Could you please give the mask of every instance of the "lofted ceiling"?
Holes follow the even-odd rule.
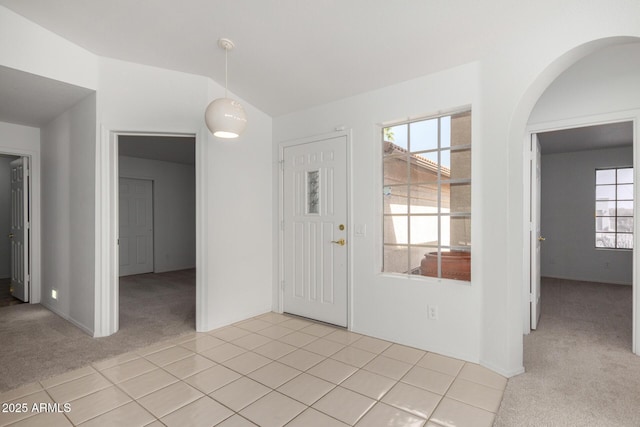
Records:
[[[12,123],[34,127],[42,127],[56,117],[73,106],[80,100],[94,91],[58,81],[0,66],[0,122]]]
[[[498,49],[502,40],[519,37],[536,27],[526,28],[542,13],[559,22],[575,13],[573,2],[563,3],[540,0],[553,5],[552,10],[535,2],[514,2],[510,0],[402,0],[125,0],[0,0],[0,4],[97,55],[207,76],[224,85],[224,52],[216,46],[220,37],[231,38],[237,47],[229,53],[229,90],[273,117],[379,88],[473,61]]]

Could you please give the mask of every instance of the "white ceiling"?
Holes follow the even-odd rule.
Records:
[[[526,25],[540,14],[552,14],[554,20],[566,19],[571,10],[562,3],[552,2],[553,8],[544,7],[537,2],[517,2],[505,0],[241,0],[0,0],[0,4],[98,55],[207,76],[224,85],[224,52],[215,43],[223,36],[235,41],[236,49],[229,53],[229,89],[273,117],[411,79],[478,59],[499,47],[501,42],[527,33]]]
[[[588,126],[550,132],[539,133],[538,136],[540,142],[542,154],[552,154],[579,151],[629,146],[633,145],[633,122],[624,122],[593,126]]]
[[[58,81],[4,67],[0,66],[0,121],[35,127],[41,127],[74,105],[93,91]]]

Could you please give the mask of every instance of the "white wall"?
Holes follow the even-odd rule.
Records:
[[[411,82],[278,118],[274,122],[275,142],[328,132],[340,125],[353,129],[353,216],[355,224],[364,223],[372,234],[379,229],[374,221],[379,214],[375,193],[379,188],[375,171],[380,168],[374,129],[377,123],[409,116],[432,113],[471,102],[473,109],[473,266],[471,287],[465,288],[387,278],[376,273],[374,261],[379,252],[380,240],[369,236],[354,241],[353,257],[354,278],[353,329],[477,361],[509,377],[523,371],[523,324],[524,300],[523,283],[529,279],[525,270],[525,196],[523,165],[526,127],[535,104],[553,80],[574,63],[603,47],[630,40],[624,36],[640,37],[640,2],[599,3],[570,0],[561,3],[545,0],[533,4],[518,3],[522,18],[509,36],[496,41],[495,49],[479,59],[476,67],[451,69],[417,80],[429,83],[420,89]],[[436,303],[440,306],[440,320],[434,323],[426,320],[425,304]],[[634,86],[621,95],[630,102],[638,101]],[[462,79],[458,75],[461,69],[467,70]]]
[[[578,117],[584,117],[613,112],[631,110],[640,107],[640,80],[640,43],[629,43],[609,47],[601,50],[579,61],[556,79],[549,87],[540,98],[531,114],[528,124],[535,124],[556,121]]]
[[[42,128],[42,209],[44,213],[42,221],[42,252],[43,256],[42,271],[42,304],[79,326],[89,333],[94,333],[94,304],[95,278],[94,264],[95,220],[95,179],[96,95],[92,94]],[[51,289],[59,291],[57,301],[51,298]]]
[[[595,249],[595,226],[593,213],[595,208],[595,168],[631,166],[633,158],[633,147],[620,148],[542,155],[541,196],[541,233],[546,239],[542,246],[541,255],[541,275],[545,276],[575,280],[623,284],[632,284],[632,251]]]
[[[10,162],[18,158],[14,156],[8,156],[0,154],[0,278],[9,278],[11,275],[11,259],[10,252],[11,242],[8,236],[11,230],[11,181],[10,172],[11,174]]]
[[[472,226],[473,237],[472,268],[473,282],[471,286],[439,279],[416,277],[411,278],[381,274],[382,208],[383,204],[381,182],[382,149],[380,123],[427,115],[471,105],[474,138],[478,134],[474,114],[478,99],[478,64],[469,64],[441,73],[435,74],[304,111],[276,118],[274,122],[274,163],[278,155],[278,143],[329,132],[341,125],[352,131],[352,152],[351,230],[360,225],[366,226],[367,235],[363,237],[350,236],[352,260],[352,277],[351,324],[354,331],[477,362],[479,358],[480,337],[478,320],[481,314],[481,289],[483,285],[481,270],[483,250],[479,227]],[[473,195],[482,194],[482,184],[475,180],[482,173],[483,164],[473,163]],[[427,305],[436,305],[439,309],[439,320],[427,320]],[[472,153],[475,162],[483,149],[482,140],[474,139]],[[478,212],[478,197],[474,197],[472,211]],[[278,206],[276,193],[273,204]]]
[[[119,173],[121,177],[153,180],[153,193],[154,257],[154,272],[158,273],[195,267],[195,202],[195,167],[191,165],[123,156],[119,156]]]

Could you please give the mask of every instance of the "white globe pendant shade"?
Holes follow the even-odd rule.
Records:
[[[242,105],[238,102],[229,98],[218,98],[210,103],[205,112],[205,120],[207,126],[214,136],[222,138],[236,138],[242,133],[246,126],[247,120],[246,114]]]

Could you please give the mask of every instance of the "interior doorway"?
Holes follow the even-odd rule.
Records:
[[[30,195],[29,158],[15,155],[0,154],[0,307],[14,305],[30,301],[30,233],[29,226],[30,222],[29,199]]]
[[[119,321],[120,329],[144,326],[160,337],[168,332],[177,333],[195,329],[195,269],[196,265],[195,218],[195,138],[186,136],[144,135],[118,135],[118,263]]]
[[[556,325],[563,324],[570,329],[572,320],[602,331],[608,331],[601,339],[612,338],[612,343],[625,337],[627,350],[633,346],[633,270],[634,248],[633,228],[634,218],[633,182],[634,174],[634,121],[623,120],[607,123],[587,124],[559,129],[542,129],[531,133],[530,182],[530,281],[529,326],[524,332],[536,329],[538,321],[545,322],[545,313]],[[611,316],[617,317],[618,323],[602,322]]]

